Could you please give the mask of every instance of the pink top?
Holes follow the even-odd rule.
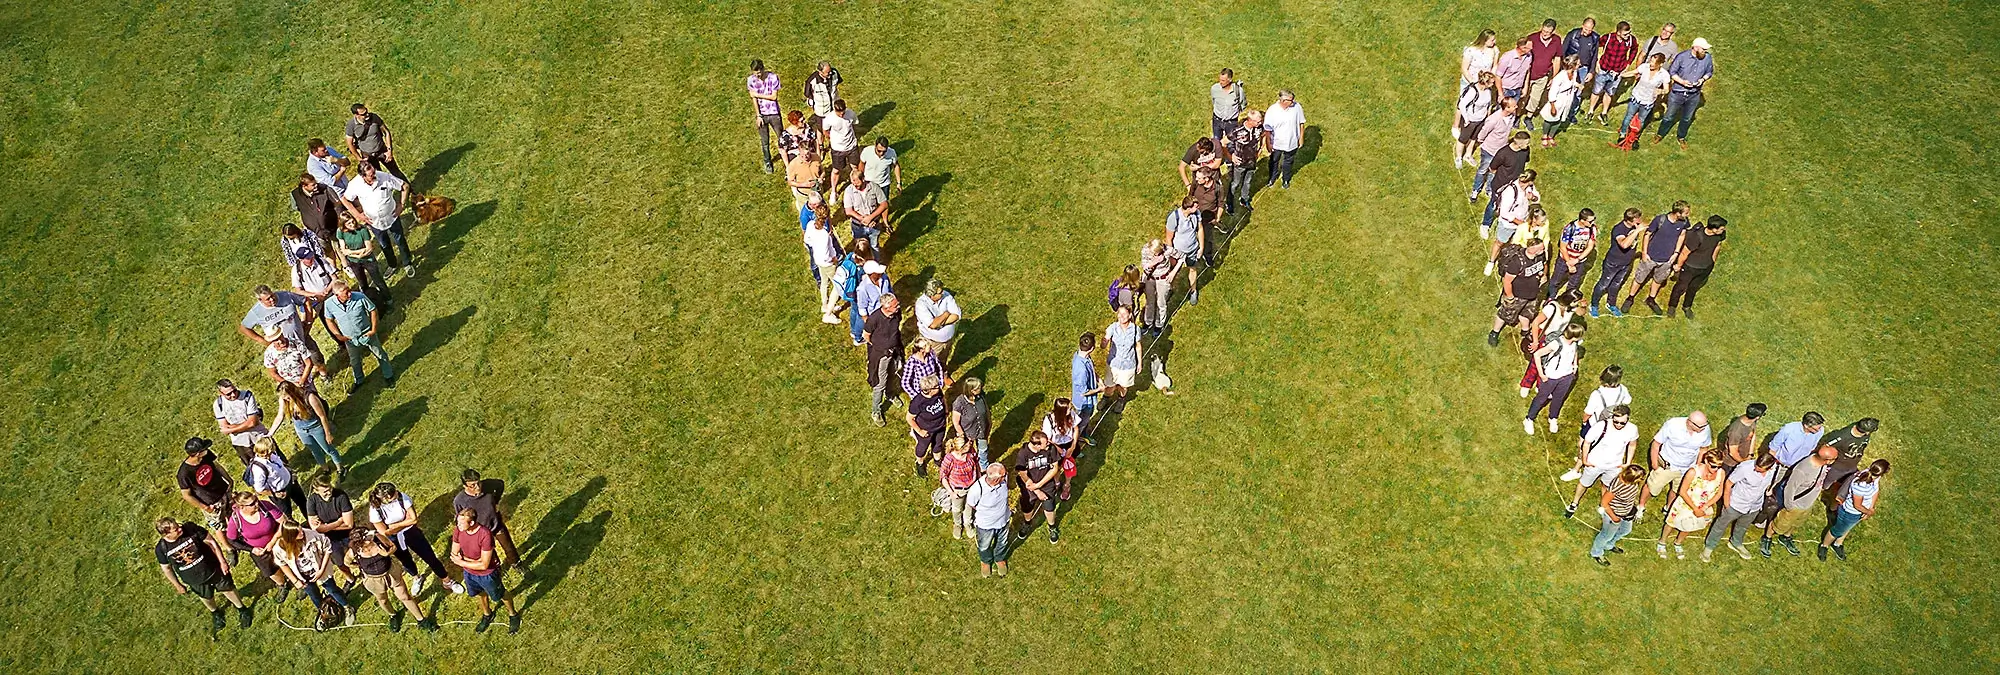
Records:
[[[276,506],[267,501],[259,501],[258,506],[262,516],[254,523],[247,520],[233,507],[226,525],[226,538],[233,540],[239,539],[255,547],[266,547],[275,536],[280,524],[280,515]]]
[[[1532,54],[1522,54],[1518,49],[1511,49],[1500,56],[1496,73],[1503,89],[1520,89],[1524,87],[1532,61]]]

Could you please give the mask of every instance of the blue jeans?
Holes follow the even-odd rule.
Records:
[[[990,463],[989,457],[990,443],[988,439],[977,439],[972,442],[974,446],[975,454],[978,460],[978,466],[982,473]]]
[[[1667,103],[1656,138],[1663,139],[1674,122],[1679,121],[1676,138],[1684,141],[1687,137],[1689,128],[1702,101],[1701,93],[1697,91],[1682,92],[1678,91],[1670,91]]]
[[[1650,104],[1641,104],[1635,99],[1631,99],[1628,103],[1628,108],[1619,128],[1621,138],[1635,116],[1641,120],[1640,132],[1643,133],[1645,122],[1650,116],[1654,105]]]
[[[1828,531],[1836,540],[1843,539],[1862,519],[1862,515],[1850,512],[1844,508],[1836,508]]]
[[[1008,545],[1009,526],[994,529],[976,528],[975,536],[980,560],[983,564],[993,564],[1007,561],[1012,553]]]
[[[1486,191],[1487,184],[1493,173],[1490,166],[1495,154],[1482,149],[1480,151],[1480,161],[1475,176],[1475,181],[1471,192],[1475,195]]]
[[[377,247],[381,249],[385,257],[386,264],[392,269],[410,265],[414,262],[408,247],[406,232],[400,220],[396,220],[386,229],[377,229],[370,225],[370,230]]]
[[[1594,308],[1598,306],[1601,298],[1609,296],[1615,304],[1617,300],[1617,294],[1625,282],[1631,270],[1630,263],[1622,266],[1607,265],[1602,268],[1599,279],[1593,288],[1589,304]]]
[[[1592,94],[1612,96],[1623,77],[1619,71],[1599,71],[1596,75],[1596,80]]]
[[[1632,531],[1633,527],[1633,521],[1630,517],[1614,523],[1607,514],[1603,519],[1601,528],[1592,545],[1590,551],[1591,557],[1601,557],[1616,545],[1617,541]]]
[[[294,429],[302,444],[309,449],[317,461],[324,463],[332,463],[338,465],[343,462],[328,440],[324,428],[318,419],[294,420]]]
[[[878,228],[865,226],[857,223],[850,222],[851,232],[851,237],[855,239],[866,238],[870,243],[872,248],[879,252],[881,244],[881,230]]]
[[[864,317],[856,304],[856,298],[849,297],[845,299],[848,306],[846,310],[852,341],[859,344],[862,340]]]
[[[309,583],[304,586],[305,593],[312,599],[316,606],[322,604],[330,597],[334,603],[344,608],[353,609],[349,602],[340,591],[339,587],[331,577],[319,582]]]
[[[345,345],[354,381],[358,385],[364,378],[362,366],[364,353],[372,353],[378,362],[382,377],[386,380],[394,380],[396,376],[392,361],[374,336],[362,336],[349,339]]]

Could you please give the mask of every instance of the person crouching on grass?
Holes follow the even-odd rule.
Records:
[[[1010,510],[1006,469],[1002,464],[995,462],[987,465],[981,478],[973,483],[967,493],[967,518],[975,532],[975,542],[981,564],[981,578],[989,577],[996,571],[1001,578],[1006,576],[1011,547],[1008,535],[1012,518]]]
[[[403,614],[392,602],[391,597],[412,615],[417,616],[419,628],[435,632],[439,628],[434,619],[427,617],[411,593],[405,581],[402,566],[394,557],[394,546],[385,535],[372,531],[354,535],[348,545],[344,563],[360,571],[362,584],[375,598],[383,610],[390,615],[389,627],[392,632],[400,632]]]
[[[463,585],[465,592],[478,598],[482,616],[475,628],[475,632],[484,632],[491,624],[494,618],[493,601],[503,602],[509,612],[508,622],[509,633],[517,633],[520,626],[520,615],[502,583],[502,571],[499,567],[492,532],[478,523],[476,512],[470,508],[457,510],[455,527],[452,533],[448,558],[463,571]]]
[[[224,547],[212,532],[191,522],[183,522],[170,517],[161,517],[153,523],[159,539],[153,548],[162,574],[179,596],[193,592],[212,617],[211,631],[220,631],[226,624],[224,610],[215,603],[213,596],[219,592],[229,604],[236,608],[240,628],[249,628],[253,614],[236,592]]]

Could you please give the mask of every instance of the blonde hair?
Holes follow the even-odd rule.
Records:
[[[288,557],[295,558],[299,555],[304,539],[300,527],[292,521],[287,520],[281,521],[273,542],[277,548],[283,550]]]
[[[277,455],[277,447],[273,438],[269,436],[265,436],[256,440],[253,444],[253,451],[256,456],[261,457],[267,457]]]

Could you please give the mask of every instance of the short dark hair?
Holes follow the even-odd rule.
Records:
[[[1214,142],[1210,137],[1205,136],[1197,140],[1194,146],[1198,151],[1205,152],[1213,152]]]
[[[309,138],[306,144],[309,151],[318,149],[326,146],[325,142],[319,138]]]
[[[1583,208],[1579,211],[1578,218],[1581,219],[1591,219],[1595,217],[1595,214],[1593,210],[1589,208]]]
[[[1769,452],[1760,452],[1756,457],[1754,466],[1758,469],[1769,469],[1777,464],[1777,460],[1775,456]]]
[[[1746,406],[1745,415],[1753,419],[1761,418],[1767,414],[1768,408],[1765,403],[1757,402],[1753,402]]]
[[[366,109],[366,105],[363,103],[358,102],[351,104],[350,111],[352,113],[359,113]]]
[[[1090,351],[1094,349],[1096,340],[1093,332],[1085,332],[1080,335],[1078,342],[1079,351]]]
[[[1616,364],[1612,364],[1604,368],[1600,375],[1600,382],[1602,386],[1618,386],[1622,380],[1622,367]]]
[[[481,474],[475,469],[465,468],[461,475],[461,483],[476,482],[481,480]]]
[[[843,99],[836,99],[833,104],[833,109],[837,112],[845,112],[847,109],[847,105]]]
[[[1728,221],[1720,215],[1711,215],[1707,220],[1706,229],[1720,229],[1726,227]]]
[[[1639,209],[1635,207],[1629,207],[1623,211],[1623,219],[1630,220],[1641,218],[1643,216],[1643,212]]]
[[[1537,172],[1532,169],[1524,169],[1519,178],[1533,183],[1537,178]]]
[[[1227,76],[1234,77],[1233,70],[1230,68],[1225,67],[1220,70],[1220,74]]]
[[[1557,20],[1553,18],[1546,18],[1541,25],[1548,28],[1554,28],[1558,26]]]
[[[1611,416],[1613,417],[1624,416],[1629,417],[1631,413],[1629,404],[1618,404],[1611,409]]]
[[[1196,205],[1196,201],[1191,194],[1183,198],[1181,205],[1182,209],[1194,208]]]
[[[1627,21],[1619,21],[1616,25],[1616,30],[1630,30],[1631,24]]]
[[[1677,213],[1685,213],[1691,210],[1691,206],[1686,200],[1676,200],[1671,207],[1671,211]]]
[[[1823,415],[1816,411],[1808,411],[1802,418],[1802,426],[1816,426],[1825,424],[1825,419]]]
[[[1880,423],[1878,419],[1870,417],[1871,418],[1863,418],[1857,421],[1854,426],[1859,430],[1863,432],[1872,434],[1879,429]]]
[[[1526,140],[1532,139],[1532,135],[1528,132],[1523,130],[1524,131],[1516,131],[1511,138],[1510,141]]]
[[[878,137],[875,142],[878,147],[887,147],[889,144],[888,138],[884,135]]]

